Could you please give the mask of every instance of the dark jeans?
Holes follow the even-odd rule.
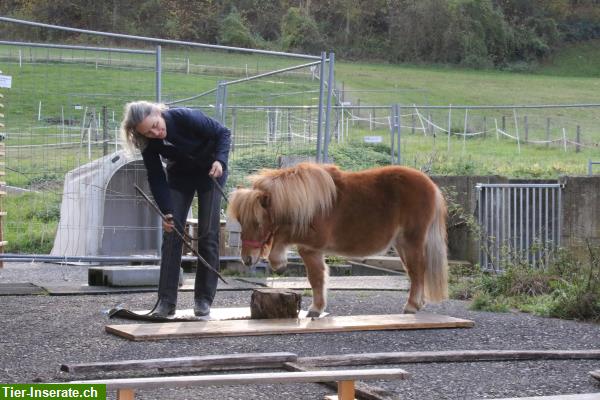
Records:
[[[198,192],[198,252],[215,270],[219,271],[219,244],[220,222],[220,192],[214,187],[206,192]],[[159,298],[171,303],[176,304],[182,254],[183,240],[174,232],[164,232],[163,237],[160,276],[158,294]],[[194,299],[206,299],[211,305],[217,290],[218,276],[199,261],[195,278]],[[190,207],[196,190],[182,191],[171,189],[171,196],[174,208],[173,213],[175,224],[179,231],[183,233]]]

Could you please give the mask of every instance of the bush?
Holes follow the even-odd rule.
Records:
[[[232,10],[222,22],[219,29],[219,40],[220,44],[230,46],[250,48],[255,48],[257,42],[250,31],[250,30],[246,25],[244,20],[235,7]]]
[[[282,25],[282,46],[284,51],[316,53],[324,50],[324,41],[315,21],[311,16],[292,6],[283,18]]]
[[[580,260],[571,252],[562,249],[546,269],[536,269],[520,264],[510,266],[502,273],[493,273],[464,269],[456,271],[450,275],[450,294],[452,299],[472,299],[471,309],[503,312],[513,308],[543,316],[600,322],[600,247],[594,247],[588,244],[589,255],[586,260]]]

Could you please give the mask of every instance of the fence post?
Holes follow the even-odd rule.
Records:
[[[580,142],[581,144],[580,135],[581,131],[580,126],[581,125],[577,125],[576,134],[576,153],[579,153],[580,151]]]
[[[451,132],[452,110],[452,106],[453,105],[449,104],[448,113],[448,132],[447,141],[447,147],[448,153],[450,150],[450,140]],[[414,114],[413,116],[413,134],[414,132]]]
[[[392,105],[390,111],[390,137],[391,150],[390,152],[391,162],[392,166],[394,164],[395,146],[395,131],[394,127],[395,123],[395,105]]]
[[[317,135],[316,158],[316,162],[322,162],[321,152],[322,138],[323,136],[322,131],[323,105],[324,83],[325,83],[324,79],[326,52],[321,52],[321,58],[319,78],[320,79],[319,100],[318,112],[317,125]]]
[[[528,141],[529,126],[528,123],[528,116],[524,116],[524,126],[525,132],[524,143],[527,143]]]
[[[550,143],[550,127],[551,121],[549,117],[546,120],[546,138],[547,144],[546,142],[546,147],[549,147]]]
[[[396,108],[397,124],[396,128],[397,130],[397,144],[398,142],[397,150],[398,148],[397,157],[397,164],[401,164],[402,160],[401,159],[401,109],[399,105],[400,104],[396,104]]]
[[[103,155],[107,155],[108,153],[108,123],[107,106],[103,105],[105,106],[102,106],[102,121],[103,143]]]
[[[155,86],[156,94],[156,101],[157,103],[161,103],[161,95],[162,84],[161,75],[162,71],[161,58],[161,46],[157,44],[156,49],[156,82],[156,88]],[[161,241],[162,243],[162,239],[161,237]]]
[[[288,132],[287,139],[288,142],[291,142],[292,138],[291,118],[291,110],[288,106],[287,113],[287,128]]]
[[[328,84],[327,107],[326,111],[325,132],[325,138],[323,150],[323,159],[325,162],[329,162],[328,150],[330,139],[330,134],[331,112],[333,92],[334,80],[334,59],[335,57],[333,52],[329,52],[329,67]]]
[[[231,152],[233,153],[235,149],[236,132],[237,116],[237,110],[236,108],[232,108],[232,113],[231,134]]]
[[[484,114],[483,119],[483,138],[486,139],[487,133],[487,124],[486,117]]]

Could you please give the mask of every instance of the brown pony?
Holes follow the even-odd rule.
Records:
[[[407,167],[395,166],[376,168],[358,172],[344,172],[332,165],[303,163],[294,167],[277,170],[264,170],[250,177],[252,188],[237,189],[231,195],[228,210],[229,216],[240,222],[242,242],[241,258],[247,266],[254,265],[261,257],[267,257],[272,269],[277,270],[287,266],[286,252],[289,246],[296,245],[299,253],[304,262],[313,293],[313,301],[309,309],[309,316],[318,316],[326,308],[326,283],[329,269],[324,261],[324,255],[365,256],[385,251],[392,244],[400,255],[411,282],[408,300],[404,307],[404,313],[413,313],[421,309],[425,301],[438,302],[447,298],[446,205],[440,190],[424,173]]]

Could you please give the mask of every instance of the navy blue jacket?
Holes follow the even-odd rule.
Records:
[[[202,192],[212,188],[213,183],[208,174],[215,160],[222,164],[224,173],[220,179],[221,183],[225,181],[231,138],[230,130],[217,121],[205,115],[198,110],[186,108],[174,108],[161,112],[166,124],[167,135],[165,139],[149,139],[147,147],[142,151],[142,157],[148,173],[148,179],[152,193],[159,207],[164,214],[172,213],[173,208],[168,187],[181,191],[197,190]],[[166,164],[166,174],[161,161],[161,156]]]

